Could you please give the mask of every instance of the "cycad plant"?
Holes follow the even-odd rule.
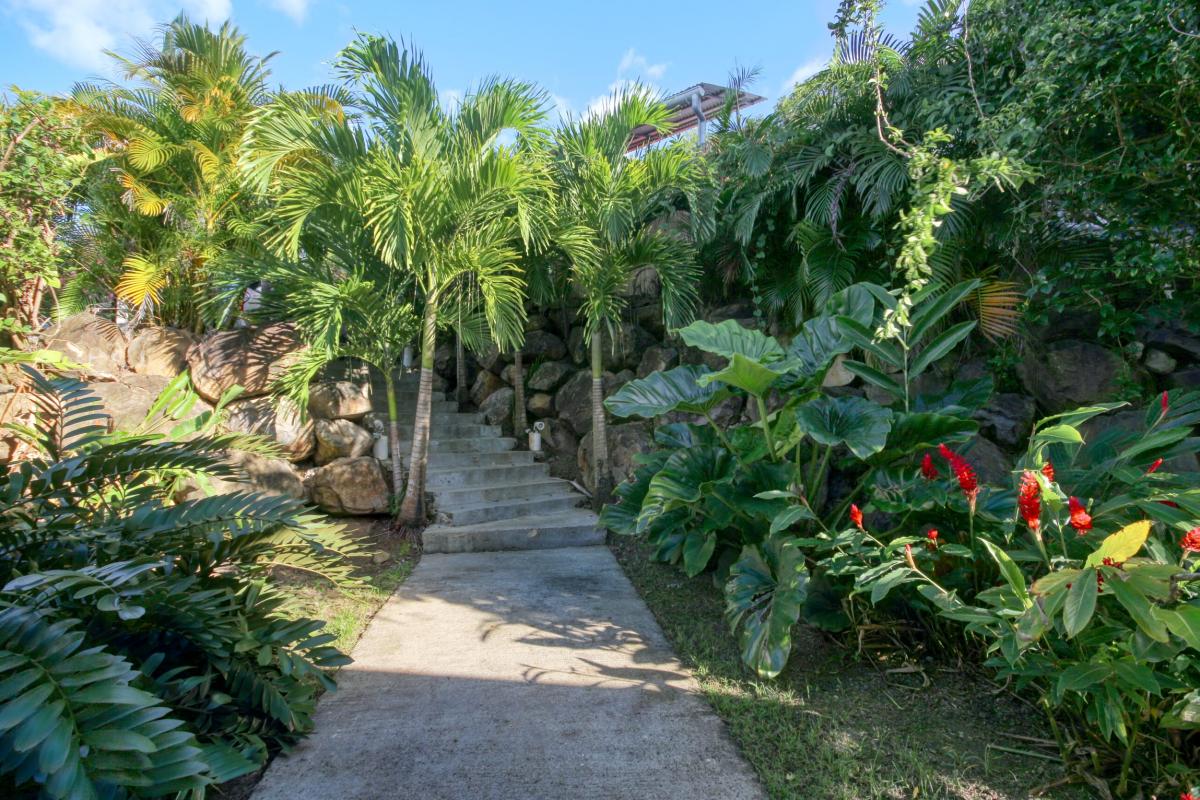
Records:
[[[253,142],[244,160],[248,173],[262,188],[275,190],[277,231],[271,243],[292,258],[300,256],[300,238],[308,222],[341,203],[361,211],[379,260],[414,282],[421,320],[419,336],[421,372],[408,479],[399,517],[406,525],[423,522],[426,468],[431,422],[433,362],[437,331],[453,322],[460,294],[477,291],[492,339],[502,348],[511,348],[519,339],[525,317],[523,283],[517,264],[519,244],[544,236],[544,216],[535,212],[547,204],[548,186],[525,139],[535,136],[544,117],[544,96],[525,83],[488,79],[451,112],[440,106],[434,82],[421,56],[386,38],[362,35],[342,51],[334,66],[347,91],[349,106],[360,118],[331,113],[310,103],[293,103],[276,114],[267,111],[252,132]],[[501,142],[504,131],[516,132],[516,144]]]
[[[269,99],[267,60],[247,53],[244,35],[227,23],[215,32],[182,16],[163,28],[160,44],[140,43],[133,58],[114,57],[132,86],[112,83],[77,85],[70,98],[103,151],[82,191],[86,215],[78,232],[79,270],[66,298],[80,306],[112,291],[138,315],[154,314],[160,322],[202,329],[205,323],[202,307],[209,263],[218,255],[232,251],[247,253],[256,250],[255,205],[238,169],[242,134],[253,112]],[[96,261],[117,269],[115,285],[113,271],[96,269]]]
[[[703,212],[704,174],[699,155],[691,142],[681,140],[650,149],[635,158],[628,155],[635,128],[646,126],[669,133],[668,110],[642,87],[635,87],[615,93],[605,112],[568,122],[556,133],[549,154],[557,192],[555,243],[568,254],[570,280],[582,298],[586,337],[589,341],[592,378],[592,428],[597,504],[604,502],[611,490],[603,399],[603,335],[615,343],[627,301],[625,289],[639,269],[656,270],[662,287],[662,311],[669,329],[686,324],[694,315],[700,274],[692,238],[706,231],[707,217]],[[691,231],[670,230],[665,223],[670,215],[681,208],[690,210]]]
[[[157,435],[108,434],[95,423],[103,418],[99,401],[80,382],[47,378],[30,370],[38,404],[37,425],[20,430],[38,453],[0,476],[0,795],[56,798],[145,797],[187,792],[202,798],[207,788],[263,765],[269,752],[295,743],[309,730],[317,693],[334,685],[327,669],[347,662],[318,631],[324,623],[289,615],[285,598],[267,583],[267,569],[280,564],[345,580],[348,566],[341,555],[353,548],[339,533],[292,499],[245,492],[174,502],[168,490],[176,476],[201,472],[237,479],[220,454],[229,447],[263,446],[239,435],[203,435],[181,444]]]

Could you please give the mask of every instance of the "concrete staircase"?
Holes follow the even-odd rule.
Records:
[[[533,452],[516,450],[516,439],[502,436],[498,426],[484,424],[481,414],[458,412],[456,403],[435,391],[426,488],[433,495],[438,521],[423,532],[424,552],[447,553],[573,547],[602,544],[605,536],[594,513],[584,506],[586,499],[567,482],[550,476],[548,465],[535,461]],[[401,419],[412,420],[418,385],[417,375],[411,374],[399,379],[399,404]],[[407,463],[413,427],[410,422],[401,426],[401,456]],[[372,392],[378,404],[382,389]]]

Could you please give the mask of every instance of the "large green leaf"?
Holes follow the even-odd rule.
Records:
[[[778,342],[760,331],[746,328],[734,320],[726,320],[718,324],[697,321],[680,330],[679,334],[686,344],[731,359],[735,354],[762,363],[784,359],[785,352]]]
[[[795,417],[800,429],[820,444],[835,446],[844,444],[859,458],[864,459],[883,449],[892,426],[892,411],[863,398],[855,397],[834,397],[824,396],[797,407]]]
[[[942,443],[965,441],[978,431],[978,422],[960,417],[930,412],[916,412],[912,413],[896,412],[883,452],[877,458],[890,460],[926,450]]]
[[[756,397],[763,397],[780,376],[780,372],[739,354],[734,354],[725,368],[716,372],[711,372],[700,377],[699,381],[707,387],[720,382],[743,390]]]
[[[1068,639],[1072,638],[1085,628],[1090,621],[1095,611],[1098,590],[1096,569],[1083,569],[1068,591],[1063,610],[1063,621]]]
[[[707,368],[699,365],[683,365],[664,372],[655,372],[643,378],[630,381],[605,400],[605,408],[618,417],[638,416],[651,418],[675,411],[699,414],[706,412],[728,397],[730,393],[720,386],[701,379],[712,374]]]
[[[745,546],[738,561],[731,567],[729,580],[725,588],[727,617],[732,628],[741,630],[739,638],[743,661],[762,677],[775,678],[786,664],[791,648],[791,630],[799,618],[805,600],[804,555],[792,537],[776,535],[756,546]]]
[[[696,446],[672,453],[662,468],[651,478],[637,523],[638,532],[644,531],[658,515],[676,508],[698,503],[704,496],[712,492],[715,483],[731,481],[735,471],[736,463],[731,453],[720,447]]]
[[[949,354],[959,343],[965,339],[976,326],[975,321],[966,321],[955,325],[940,334],[925,346],[919,355],[911,365],[909,371],[910,379],[918,376],[934,363]]]
[[[836,356],[850,351],[854,345],[848,338],[843,335],[835,318],[824,316],[806,321],[790,343],[786,351],[789,362],[793,362],[789,373],[800,379],[809,382],[815,382],[822,379]]]

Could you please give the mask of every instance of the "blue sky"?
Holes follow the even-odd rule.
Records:
[[[272,63],[273,80],[291,89],[330,81],[328,63],[357,30],[410,38],[425,53],[443,97],[453,100],[485,75],[497,74],[535,81],[549,92],[559,108],[581,114],[622,81],[639,80],[667,92],[701,81],[723,83],[734,64],[762,67],[762,75],[752,89],[773,102],[796,80],[814,72],[828,57],[832,45],[826,25],[836,9],[837,0],[652,2],[620,5],[575,0],[496,2],[469,0],[412,3],[404,0],[185,0],[182,8],[194,18],[216,22],[229,16],[248,36],[252,52],[280,51]],[[12,85],[54,93],[65,91],[78,80],[112,74],[102,50],[128,51],[132,37],[152,34],[156,25],[173,17],[180,9],[179,0],[0,0],[0,90]],[[917,0],[891,0],[882,17],[888,30],[906,35],[915,21]]]

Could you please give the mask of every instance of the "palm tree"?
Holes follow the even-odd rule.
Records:
[[[71,101],[82,113],[87,130],[99,139],[105,156],[95,164],[82,201],[88,212],[81,244],[83,264],[67,295],[84,304],[96,293],[112,291],[141,315],[155,313],[161,321],[201,330],[206,323],[202,311],[209,262],[232,249],[244,253],[256,251],[255,206],[238,169],[242,134],[253,113],[270,99],[268,60],[247,54],[244,35],[227,23],[214,32],[182,15],[163,28],[160,44],[139,43],[136,58],[115,57],[133,85],[105,84],[76,86]],[[120,268],[114,284],[112,272],[95,269],[97,260]]]
[[[639,86],[614,93],[604,113],[566,122],[550,145],[550,163],[558,194],[554,242],[567,253],[570,280],[583,298],[582,311],[591,354],[593,451],[597,484],[594,497],[597,504],[605,502],[611,490],[603,399],[603,334],[615,342],[626,303],[623,290],[639,269],[655,269],[661,281],[664,320],[669,329],[681,326],[694,316],[700,272],[691,238],[660,224],[663,218],[685,205],[691,210],[692,237],[706,232],[707,216],[703,211],[704,178],[699,154],[690,142],[680,140],[649,150],[636,159],[628,155],[634,129],[645,125],[669,133],[668,109]]]
[[[375,255],[369,232],[354,214],[344,209],[339,215],[310,223],[303,239],[304,258],[300,261],[272,258],[222,260],[213,272],[230,297],[239,297],[248,283],[258,281],[263,287],[260,305],[255,314],[265,319],[288,319],[294,323],[307,346],[282,377],[279,389],[293,399],[299,408],[307,408],[310,384],[331,362],[346,358],[363,362],[382,374],[386,391],[389,448],[395,509],[403,482],[395,372],[404,350],[417,333],[418,321],[411,302],[412,282],[388,267]]]
[[[340,53],[335,68],[360,118],[347,117],[334,108],[319,108],[310,99],[285,101],[255,123],[244,167],[260,188],[276,188],[276,229],[268,241],[280,252],[297,259],[306,222],[338,206],[349,206],[362,213],[376,255],[388,268],[411,278],[420,307],[420,378],[408,478],[399,518],[404,524],[417,525],[424,519],[424,492],[431,418],[433,361],[437,330],[454,321],[461,296],[476,292],[492,339],[503,349],[517,344],[524,322],[524,287],[517,261],[519,244],[544,238],[549,186],[526,140],[536,139],[544,114],[545,97],[527,84],[494,79],[486,81],[453,111],[443,110],[423,57],[386,38],[361,35]],[[516,132],[515,145],[499,141],[505,131]]]

